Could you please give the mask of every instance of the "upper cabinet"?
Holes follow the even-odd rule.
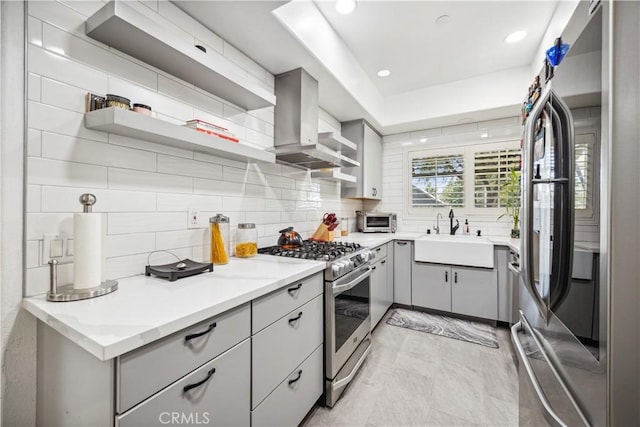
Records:
[[[341,184],[343,198],[357,198],[379,200],[382,198],[382,137],[363,119],[351,121],[342,123],[342,136],[357,144],[357,161],[360,163],[360,167],[344,168],[343,171],[348,174],[355,176],[358,181],[355,183],[345,182]]]
[[[194,40],[189,40],[174,33],[160,23],[138,11],[123,1],[113,0],[98,11],[86,21],[86,34],[91,37],[190,83],[247,110],[251,110],[275,105],[276,98],[271,88],[267,85],[248,78],[244,70],[217,52],[213,51],[206,52],[195,46]]]

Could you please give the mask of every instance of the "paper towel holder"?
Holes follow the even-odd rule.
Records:
[[[47,293],[47,300],[55,302],[64,302],[82,300],[97,297],[111,293],[118,289],[118,282],[114,280],[108,280],[95,287],[83,289],[74,289],[73,284],[58,286],[57,275],[57,266],[62,263],[55,259],[52,259],[48,262],[50,267],[50,289]]]

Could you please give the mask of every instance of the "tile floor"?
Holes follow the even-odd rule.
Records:
[[[497,332],[500,348],[496,349],[390,325],[385,323],[391,309],[373,332],[373,350],[352,383],[332,410],[317,406],[303,424],[308,427],[320,426],[518,426],[518,384],[517,371],[512,358],[508,328],[498,328]]]

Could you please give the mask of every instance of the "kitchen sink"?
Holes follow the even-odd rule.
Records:
[[[420,262],[426,262],[467,266],[493,268],[494,266],[494,254],[493,243],[484,237],[461,235],[425,235],[415,240],[415,245],[414,260]]]

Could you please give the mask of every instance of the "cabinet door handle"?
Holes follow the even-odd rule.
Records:
[[[458,281],[458,276],[457,272],[454,272],[454,283],[457,283]]]
[[[445,282],[448,282],[448,271],[445,271]]]
[[[375,249],[377,250],[375,251],[380,252],[381,250],[381,248],[379,247]]]
[[[288,385],[290,386],[294,384],[295,383],[300,380],[303,371],[299,370],[297,374],[297,377],[288,381]]]
[[[196,388],[208,382],[215,372],[216,370],[217,369],[213,368],[208,371],[206,378],[196,383],[186,385],[183,389],[183,393],[185,393],[194,388]]]
[[[297,286],[290,288],[286,291],[291,294],[292,294],[296,291],[302,288],[302,283],[299,283]]]
[[[400,242],[396,242],[396,244],[402,246],[406,246],[407,244],[407,242],[402,242],[398,241]]]
[[[372,270],[374,270],[378,267],[376,266],[374,266],[373,265]]]
[[[185,341],[188,341],[194,338],[196,338],[207,334],[211,332],[217,326],[216,322],[213,322],[213,323],[209,325],[208,329],[202,332],[198,333],[190,334],[185,337]]]
[[[386,260],[384,260],[380,262],[382,263],[380,264],[385,264],[386,262]]]
[[[288,320],[288,321],[290,325],[298,320],[302,317],[303,312],[299,312],[298,316],[295,317]]]

